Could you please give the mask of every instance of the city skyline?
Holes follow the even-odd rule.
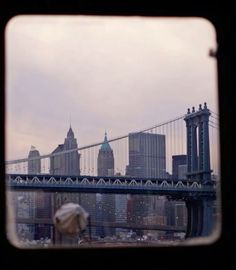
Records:
[[[198,236],[209,236],[213,231],[215,225],[214,212],[215,206],[214,197],[216,183],[212,181],[210,162],[209,127],[210,112],[205,102],[204,107],[189,109],[184,119],[187,127],[187,157],[183,161],[181,156],[172,156],[172,168],[185,165],[185,170],[178,171],[177,177],[173,177],[169,174],[165,174],[166,168],[165,141],[166,135],[161,135],[152,130],[148,133],[130,133],[128,140],[129,163],[126,177],[119,179],[123,175],[115,173],[113,150],[109,143],[106,132],[102,144],[99,148],[97,157],[95,152],[88,152],[88,174],[80,174],[80,153],[64,153],[63,150],[74,149],[78,145],[71,126],[68,131],[64,143],[59,145],[54,152],[61,152],[62,156],[57,156],[57,162],[51,162],[50,156],[49,173],[39,170],[47,164],[40,164],[42,160],[28,160],[28,174],[9,171],[8,176],[14,187],[20,187],[29,191],[33,187],[40,187],[40,190],[54,191],[57,197],[46,192],[47,200],[45,205],[42,197],[25,196],[24,200],[28,206],[28,212],[21,212],[20,217],[33,220],[39,214],[42,218],[45,215],[50,216],[49,209],[55,210],[54,205],[59,206],[60,203],[72,200],[87,210],[91,218],[91,222],[95,220],[102,223],[110,222],[110,228],[104,229],[98,224],[98,230],[94,231],[97,237],[103,238],[109,236],[118,241],[117,234],[123,231],[117,230],[121,223],[127,223],[145,226],[138,229],[132,228],[138,237],[145,237],[147,229],[146,225],[183,226],[185,231],[185,237]],[[17,231],[22,237],[26,236],[31,239],[43,236],[53,240],[54,245],[58,240],[60,244],[76,244],[76,239],[62,238],[56,236],[51,229],[49,220],[46,226],[41,227],[33,226],[17,227]],[[32,146],[28,157],[39,156],[39,152]],[[93,166],[90,161],[97,159],[97,175],[93,175]],[[184,201],[180,203],[169,203],[169,198]],[[38,214],[32,215],[30,211],[36,207]],[[16,200],[16,207],[22,207]],[[211,186],[209,195],[204,193],[204,189],[209,192]],[[120,204],[124,207],[125,211],[121,211]],[[13,166],[13,170],[21,167]],[[200,197],[196,204],[196,196]],[[71,196],[74,190],[76,196]],[[145,196],[149,194],[158,196]],[[115,218],[118,213],[120,218]],[[168,238],[168,233],[163,235]],[[66,195],[60,195],[60,191]],[[123,196],[127,193],[131,196]],[[13,178],[18,174],[17,179]],[[24,181],[21,177],[27,178]],[[114,191],[119,195],[115,196]],[[183,179],[179,177],[181,173]],[[68,196],[67,192],[72,193]],[[100,192],[99,196],[95,195]],[[186,198],[194,198],[191,200]]]
[[[109,134],[109,138],[130,133],[185,114],[188,107],[196,106],[200,103],[207,102],[210,109],[217,112],[216,62],[207,55],[210,48],[216,49],[215,33],[210,23],[202,19],[169,19],[131,18],[107,18],[83,16],[73,17],[60,16],[56,18],[48,16],[18,16],[8,23],[6,32],[7,94],[6,160],[22,158],[27,155],[31,145],[35,145],[42,155],[49,153],[64,139],[64,135],[71,123],[79,146],[101,141],[106,130]],[[157,34],[153,35],[154,30]]]

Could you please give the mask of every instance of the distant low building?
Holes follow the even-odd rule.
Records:
[[[178,201],[180,202],[174,201],[166,201],[165,204],[165,212],[167,223],[167,225],[172,226],[187,226],[187,209],[185,203],[185,202]]]
[[[128,219],[127,216],[127,207],[129,195],[127,194],[116,194],[115,197],[115,219],[116,223],[123,224],[127,224]],[[123,231],[127,231],[125,229],[117,228],[116,230],[116,234],[119,234],[125,232]],[[115,176],[123,176],[119,173],[116,173]]]
[[[180,175],[179,174],[180,172],[181,176],[184,174],[185,167],[181,167],[179,166],[185,165],[186,167],[187,168],[187,155],[173,155],[172,158],[172,178],[178,180],[176,179],[181,179]],[[187,173],[187,169],[186,170]]]

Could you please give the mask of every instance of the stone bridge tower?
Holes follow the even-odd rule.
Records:
[[[188,113],[184,119],[186,123],[187,133],[187,175],[189,179],[198,180],[202,182],[203,181],[211,180],[210,158],[209,141],[209,120],[210,112],[208,108],[206,103],[204,103],[204,107],[202,109],[202,105],[199,105],[199,109],[197,112],[193,106],[192,113],[190,113],[190,109],[188,109]]]
[[[202,109],[202,105],[199,105],[199,109],[197,112],[193,106],[191,113],[189,108],[188,111],[184,119],[186,123],[187,139],[187,179],[198,181],[203,184],[211,183],[212,179],[211,178],[210,157],[209,132],[209,120],[210,112],[208,108],[206,103],[204,103],[204,107]],[[188,221],[186,237],[208,236],[212,233],[213,223],[213,200],[208,198],[198,198],[193,196],[186,200],[186,204],[188,215]]]

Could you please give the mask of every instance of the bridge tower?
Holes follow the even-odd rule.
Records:
[[[199,181],[201,183],[211,182],[210,154],[209,135],[209,117],[211,114],[208,108],[206,103],[204,103],[204,107],[200,104],[197,112],[193,106],[191,113],[189,108],[187,114],[184,119],[186,123],[187,139],[187,178],[191,180]],[[212,222],[212,209],[213,203],[212,199],[204,198],[195,198],[194,196],[186,200],[186,204],[188,215],[188,221],[186,237],[208,236],[211,234],[213,225]]]
[[[200,103],[199,109],[197,112],[193,106],[192,113],[190,113],[190,109],[188,109],[188,113],[184,119],[186,123],[187,133],[187,175],[189,179],[197,180],[202,181],[207,180],[211,180],[210,158],[209,141],[209,126],[208,128],[210,112],[208,108],[206,103],[204,103],[204,109]]]

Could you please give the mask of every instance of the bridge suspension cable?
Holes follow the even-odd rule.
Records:
[[[211,124],[208,125],[213,128],[218,130],[220,128],[218,127],[217,127]]]
[[[213,121],[209,120],[209,126],[210,126],[214,128],[219,129],[219,127],[218,123],[217,123]]]
[[[38,156],[39,157],[25,158],[7,161],[5,161],[5,165],[9,165],[31,161],[36,160],[49,158],[64,154],[71,153],[77,151],[79,151],[95,147],[100,145],[103,144],[103,141],[99,141],[99,142],[88,145],[83,146],[72,149],[60,151],[61,152],[47,154]],[[175,122],[185,117],[185,115],[182,115],[174,119],[167,121],[161,123],[144,129],[136,132],[133,132],[138,134],[140,133],[143,133],[154,130],[154,129],[166,126],[167,125]],[[124,134],[126,135],[119,136],[108,140],[108,143],[114,142],[128,137],[130,135],[128,134]]]
[[[211,113],[217,116],[219,116],[219,114],[214,112],[215,111],[209,110],[210,112]]]

